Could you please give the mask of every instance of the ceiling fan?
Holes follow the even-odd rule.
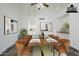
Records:
[[[33,6],[37,6],[38,9],[45,7],[49,7],[49,5],[45,3],[32,3],[29,5]]]

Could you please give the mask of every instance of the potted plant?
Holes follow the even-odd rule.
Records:
[[[27,35],[27,30],[26,29],[22,29],[20,32],[20,38],[22,38],[22,37]]]
[[[64,24],[64,28],[66,33],[69,33],[69,25],[66,21]]]
[[[60,32],[67,33],[69,33],[69,23],[65,22],[60,30]]]

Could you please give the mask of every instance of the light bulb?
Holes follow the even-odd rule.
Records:
[[[38,4],[37,5],[38,10],[39,9],[44,7],[42,3]]]
[[[42,8],[45,6],[41,5],[41,9]]]

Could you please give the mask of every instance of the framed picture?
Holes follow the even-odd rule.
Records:
[[[53,30],[53,26],[52,22],[49,22],[48,25],[48,31],[52,32],[51,31]]]
[[[48,31],[48,27],[46,23],[47,22],[40,22],[40,30],[43,31]]]
[[[8,34],[17,32],[17,21],[11,19],[13,18],[6,16],[4,16],[4,33],[5,35]]]
[[[17,21],[16,21],[12,19],[11,22],[11,33],[16,33],[17,31]]]
[[[8,34],[11,33],[11,18],[7,16],[4,16],[4,34]]]
[[[51,22],[40,22],[40,30],[43,31],[52,31],[52,29],[53,27]]]

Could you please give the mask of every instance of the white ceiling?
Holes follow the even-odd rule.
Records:
[[[49,5],[48,9],[47,7],[46,7],[39,10],[38,10],[36,6],[30,6],[30,3],[22,3],[19,5],[23,7],[21,8],[23,12],[22,13],[22,14],[32,16],[36,16],[34,15],[39,14],[40,16],[44,16],[42,15],[52,18],[57,18],[55,17],[59,15],[58,14],[62,13],[64,9],[65,11],[67,8],[68,6],[69,8],[69,3],[45,3]]]
[[[45,7],[39,10],[42,10],[46,11],[46,12],[51,10],[51,12],[56,14],[57,13],[62,12],[62,10],[66,9],[69,5],[69,3],[45,3],[49,5],[48,9],[47,7]],[[30,6],[30,3],[23,3],[20,5],[31,8],[32,9],[36,9],[38,7],[34,6]]]
[[[53,7],[57,8],[61,8],[59,7],[63,8],[64,8],[64,7],[69,5],[69,3],[45,3],[49,5],[49,6],[55,8]],[[24,5],[30,7],[30,4],[32,3],[23,3],[20,5]],[[34,5],[34,7],[35,7],[35,6]]]

